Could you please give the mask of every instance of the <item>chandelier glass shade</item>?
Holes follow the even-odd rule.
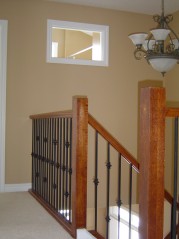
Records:
[[[164,15],[164,0],[162,0],[162,12],[161,16],[157,15],[153,15],[153,20],[157,23],[157,27],[155,29],[151,29],[149,34],[143,32],[130,34],[129,37],[132,41],[136,48],[134,52],[134,57],[138,60],[145,58],[150,65],[156,70],[160,72],[164,75],[165,73],[169,71],[178,63],[179,63],[179,39],[177,35],[174,31],[169,25],[169,23],[173,20],[173,16],[171,15]]]

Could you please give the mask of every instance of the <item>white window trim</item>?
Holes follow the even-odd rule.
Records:
[[[8,21],[6,20],[0,20],[0,35],[1,39],[0,44],[0,53],[1,51],[0,58],[1,69],[0,76],[0,192],[4,192],[5,188],[5,137],[6,115],[6,81],[7,61],[7,37]]]
[[[50,63],[74,64],[84,65],[103,66],[108,66],[109,44],[109,26],[103,25],[90,24],[74,22],[65,21],[53,20],[48,19],[47,22],[47,62]],[[78,59],[60,58],[56,58],[51,56],[52,48],[52,28],[54,27],[68,29],[80,30],[91,31],[101,32],[102,36],[102,59],[101,61],[89,60]]]

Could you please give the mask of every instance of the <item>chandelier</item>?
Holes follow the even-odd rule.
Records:
[[[158,24],[156,28],[150,30],[149,34],[143,32],[139,33],[130,34],[129,37],[132,41],[136,48],[134,52],[134,55],[137,60],[141,60],[144,57],[151,66],[157,71],[161,72],[163,76],[167,72],[173,68],[179,61],[179,39],[177,35],[174,31],[168,24],[173,20],[173,15],[166,15],[165,17],[164,10],[164,0],[162,0],[162,11],[161,15],[154,15],[153,20]]]

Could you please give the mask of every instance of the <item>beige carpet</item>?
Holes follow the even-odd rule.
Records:
[[[72,237],[58,224],[54,218],[50,216],[42,206],[27,192],[21,192],[17,193],[0,193],[0,239],[72,239]]]

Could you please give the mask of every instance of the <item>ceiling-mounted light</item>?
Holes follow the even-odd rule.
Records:
[[[162,0],[162,11],[161,16],[157,15],[153,16],[154,21],[158,23],[157,27],[156,28],[151,30],[149,34],[145,33],[138,33],[130,34],[129,37],[132,41],[136,48],[134,52],[134,57],[138,60],[142,59],[144,57],[153,68],[158,71],[162,73],[162,75],[163,75],[170,70],[178,63],[179,63],[179,39],[177,35],[173,30],[168,24],[173,20],[173,16],[171,15],[166,15],[165,17],[164,10],[164,0]]]

